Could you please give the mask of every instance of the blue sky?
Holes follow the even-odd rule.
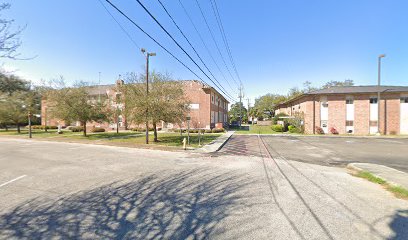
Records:
[[[353,79],[357,85],[376,84],[377,74],[377,56],[382,53],[388,54],[383,61],[383,83],[389,85],[408,85],[408,13],[408,1],[360,0],[325,1],[281,0],[216,0],[233,57],[245,89],[245,93],[252,103],[254,98],[267,93],[276,93],[285,94],[293,86],[301,87],[303,82],[310,81],[317,87],[330,80],[338,80]],[[56,1],[49,0],[23,1],[11,0],[12,8],[2,15],[15,20],[15,25],[28,25],[21,37],[23,44],[20,50],[23,57],[38,56],[34,59],[26,61],[3,61],[4,67],[9,70],[15,70],[17,74],[37,82],[41,79],[51,79],[62,75],[70,82],[81,80],[98,83],[98,73],[101,72],[101,83],[106,84],[113,83],[118,75],[133,71],[143,72],[144,58],[138,49],[108,14],[98,0],[86,0]],[[193,75],[147,37],[111,8],[103,1],[117,19],[130,34],[138,46],[158,54],[151,58],[151,68],[162,72],[167,71],[178,79],[197,79]],[[196,72],[206,81],[210,82],[147,15],[135,0],[110,0]],[[161,0],[186,34],[210,69],[230,94],[236,96],[211,59],[182,9],[178,0]],[[181,0],[189,12],[221,69],[235,92],[237,87],[225,68],[196,5],[195,0]],[[141,0],[146,6],[193,57],[197,59],[191,49],[160,6],[157,0]],[[231,72],[233,71],[211,8],[210,0],[198,0],[214,33],[219,46]]]

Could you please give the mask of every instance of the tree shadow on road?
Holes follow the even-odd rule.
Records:
[[[36,198],[25,203],[0,216],[0,236],[7,238],[32,239],[49,239],[53,238],[72,239],[101,239],[183,239],[187,238],[198,239],[204,239],[223,232],[215,226],[237,208],[243,206],[241,201],[242,195],[238,192],[249,183],[248,179],[229,172],[216,173],[205,170],[165,173],[158,175],[149,175],[130,182],[122,183],[116,182],[86,191],[77,193],[51,201],[41,198]]]
[[[408,239],[408,210],[400,210],[396,212],[391,223],[390,222],[390,226],[394,233],[395,234],[394,237],[393,237],[389,239],[396,240],[404,240]]]

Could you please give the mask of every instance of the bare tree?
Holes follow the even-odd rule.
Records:
[[[18,59],[19,53],[17,53],[17,49],[21,46],[21,42],[19,37],[22,32],[25,28],[26,27],[19,27],[15,30],[12,30],[12,27],[14,20],[12,20],[6,19],[1,17],[1,13],[5,10],[9,9],[11,5],[10,3],[1,3],[0,6],[0,58]]]

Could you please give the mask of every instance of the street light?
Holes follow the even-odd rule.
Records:
[[[383,54],[380,54],[378,57],[378,86],[377,99],[378,111],[377,128],[377,134],[381,134],[380,131],[380,97],[381,75],[381,59],[385,57],[387,55]]]
[[[152,53],[146,52],[147,51],[143,48],[141,48],[141,52],[146,55],[146,98],[148,97],[149,91],[148,81],[149,73],[149,57],[152,56],[156,56],[156,53]],[[149,138],[148,134],[149,130],[148,125],[148,105],[146,108],[146,144],[149,144]]]

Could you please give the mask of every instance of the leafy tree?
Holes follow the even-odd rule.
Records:
[[[66,87],[62,86],[58,89],[55,89],[48,92],[47,97],[47,101],[49,105],[50,113],[53,117],[69,122],[78,121],[80,122],[84,129],[83,133],[86,137],[86,123],[92,121],[102,121],[107,120],[106,109],[106,103],[104,100],[99,102],[98,98],[94,98],[89,92],[89,87],[87,83],[80,82],[74,85],[74,87]]]
[[[248,121],[247,114],[247,110],[244,106],[243,103],[238,102],[236,103],[231,105],[231,107],[229,111],[230,122],[235,122],[240,120],[240,116],[242,116],[242,122],[246,122]]]
[[[33,114],[37,113],[38,109],[38,105],[35,100],[36,97],[34,92],[17,91],[10,94],[2,94],[0,97],[0,122],[4,124],[13,124],[17,126],[18,133],[21,133],[20,126],[27,123],[29,113]]]
[[[267,118],[271,117],[269,113],[273,111],[275,105],[279,104],[281,102],[286,100],[286,97],[281,95],[275,94],[269,94],[271,93],[264,95],[256,99],[255,98],[255,103],[253,108],[251,108],[255,110],[250,111],[250,115],[258,118],[259,119]],[[254,115],[251,114],[256,114]]]
[[[13,75],[8,75],[2,72],[0,72],[0,92],[6,93],[10,95],[14,92],[17,91],[29,91],[30,89],[30,82],[29,82],[18,77]]]
[[[146,79],[145,75],[129,74],[124,90],[125,100],[126,98],[125,108],[129,112],[128,117],[133,123],[139,124],[147,122],[151,123],[153,125],[154,135],[154,141],[158,142],[157,127],[157,123],[161,121],[178,123],[183,121],[188,111],[189,102],[185,95],[182,83],[177,81],[173,81],[169,75],[160,73],[153,72],[149,77],[149,94],[146,93]]]
[[[321,87],[322,89],[326,89],[331,87],[342,86],[354,86],[354,81],[349,79],[346,79],[346,80],[342,82],[343,81],[333,81],[333,80],[328,82]]]

